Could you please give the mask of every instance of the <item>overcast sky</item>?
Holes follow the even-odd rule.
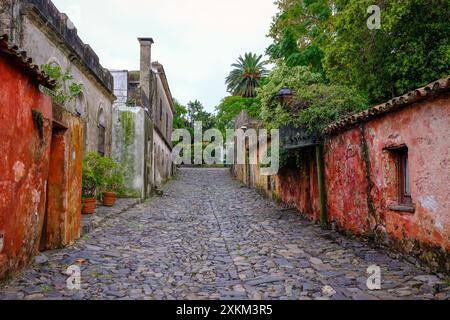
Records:
[[[60,11],[67,13],[75,25],[82,40],[91,45],[98,55],[103,66],[107,68],[134,70],[139,68],[139,45],[136,37],[153,37],[155,41],[152,59],[161,62],[165,68],[173,96],[183,103],[197,99],[203,103],[208,111],[213,111],[223,97],[227,95],[224,81],[230,70],[230,66],[239,55],[249,51],[262,54],[271,42],[267,36],[271,22],[277,10],[272,0],[52,0]]]

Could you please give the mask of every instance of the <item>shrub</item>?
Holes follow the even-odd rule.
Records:
[[[96,196],[98,183],[97,179],[92,169],[86,161],[83,161],[82,180],[82,190],[83,198],[91,198]]]
[[[97,191],[101,193],[106,192],[115,192],[121,194],[124,189],[124,178],[123,171],[122,167],[111,158],[109,157],[104,157],[92,152],[88,152],[85,158],[86,166],[91,169],[97,186]]]

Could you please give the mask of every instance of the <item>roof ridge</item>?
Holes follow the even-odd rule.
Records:
[[[406,106],[425,99],[426,98],[437,93],[450,90],[450,75],[446,77],[432,82],[424,87],[413,90],[403,95],[394,98],[386,102],[372,107],[364,111],[350,115],[332,124],[323,130],[323,134],[330,135],[340,131],[342,131],[359,123],[367,121],[375,117],[392,112]]]
[[[51,89],[56,86],[56,81],[53,79],[42,70],[41,70],[39,66],[33,63],[33,59],[27,55],[27,52],[22,50],[16,45],[9,43],[9,37],[6,33],[2,35],[0,35],[0,54],[2,54],[12,58],[14,62],[26,72],[27,72],[39,82],[39,84]]]

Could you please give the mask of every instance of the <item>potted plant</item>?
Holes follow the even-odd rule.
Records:
[[[124,179],[121,168],[112,158],[89,153],[90,163],[91,161],[94,174],[97,179],[98,186],[98,190],[102,196],[104,206],[113,207],[117,199],[117,194],[122,191],[124,183]]]
[[[86,162],[83,163],[82,184],[82,190],[83,194],[82,199],[82,214],[94,214],[96,207],[96,200],[97,180],[93,171],[87,164]]]
[[[117,193],[120,192],[121,188],[123,185],[123,176],[117,164],[110,169],[109,175],[105,178],[105,182],[103,196],[103,205],[107,207],[113,207],[117,200]]]

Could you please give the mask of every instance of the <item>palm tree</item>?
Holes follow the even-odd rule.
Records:
[[[268,72],[264,65],[268,64],[264,61],[261,61],[263,55],[259,55],[252,53],[245,53],[244,57],[240,56],[235,64],[231,64],[234,68],[226,79],[227,91],[236,96],[249,97],[256,97],[256,89],[259,85],[262,78],[268,74]]]

